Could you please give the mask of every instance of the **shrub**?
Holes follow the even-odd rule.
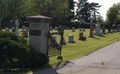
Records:
[[[31,47],[31,67],[34,68],[42,67],[43,65],[48,63],[49,59],[48,58],[45,54],[38,52],[37,52],[33,49]]]
[[[82,40],[86,40],[86,36],[85,36],[80,39]]]
[[[45,54],[38,52],[31,48],[30,47],[27,43],[27,40],[26,40],[22,37],[15,34],[16,33],[4,32],[0,32],[0,68],[37,68],[42,66],[47,63],[49,62],[47,61],[49,61],[47,56]]]
[[[29,48],[20,43],[19,43],[16,41],[11,40],[3,38],[0,38],[0,52],[1,50],[0,55],[0,59],[2,59],[0,62],[0,67],[3,68],[30,68],[30,67],[31,61],[30,63],[31,59],[30,52],[29,53]]]

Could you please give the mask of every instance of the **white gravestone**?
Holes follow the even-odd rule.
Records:
[[[75,28],[73,26],[72,28],[72,32],[75,32]]]
[[[15,23],[16,28],[15,32],[18,36],[19,34],[19,24],[20,24],[18,20],[16,20]]]
[[[73,35],[69,35],[69,39],[68,43],[74,43],[76,42],[72,39],[74,38]]]
[[[102,35],[101,31],[101,27],[99,22],[99,18],[98,17],[98,21],[96,25],[95,26],[95,31],[94,35]]]

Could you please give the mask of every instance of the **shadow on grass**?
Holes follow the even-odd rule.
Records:
[[[100,40],[100,38],[94,37],[88,37],[91,38],[95,39]]]
[[[98,35],[96,36],[103,37],[107,37],[104,35]]]
[[[63,60],[60,60],[54,68],[53,67],[49,65],[48,68],[42,70],[36,71],[32,71],[34,72],[30,74],[60,74],[56,71],[62,68],[68,64],[68,63],[75,64],[69,61],[67,61],[63,64],[62,65]]]

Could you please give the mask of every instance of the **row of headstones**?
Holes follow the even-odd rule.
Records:
[[[12,26],[11,30],[12,28],[12,32],[16,33],[18,36],[19,34],[19,22],[17,19],[15,22],[15,26]],[[28,37],[28,27],[23,26],[22,29],[22,31],[21,30],[20,32],[22,32],[23,38],[24,37]],[[5,30],[6,32],[10,32],[10,27],[9,29],[6,25]]]
[[[73,35],[69,35],[68,37],[69,39],[68,43],[75,43],[74,38],[74,36]],[[82,30],[79,34],[79,39],[77,40],[82,40],[83,34]],[[50,45],[51,47],[55,47],[55,46],[52,41],[51,39],[50,41]],[[63,39],[62,45],[65,45],[66,43],[64,36]],[[52,37],[56,40],[58,38],[55,36]],[[60,43],[58,44],[61,44],[61,40]]]
[[[75,32],[75,27],[72,27],[72,32]],[[53,31],[53,29],[51,25],[50,27],[50,31]],[[55,27],[55,30],[58,30],[59,27]],[[81,27],[80,29],[79,27],[79,31],[82,31]],[[70,30],[70,27],[68,27],[68,30]],[[82,30],[85,31],[85,29]]]
[[[101,26],[99,22],[99,18],[98,17],[98,21],[96,25],[95,26],[95,31],[94,35],[99,35],[106,34],[105,29],[105,25],[103,25],[102,30],[102,34],[101,31]],[[111,28],[110,26],[107,33],[111,33],[116,32],[119,31],[120,33],[120,25],[117,25],[117,31],[116,31],[116,27],[115,29],[116,25],[114,23],[112,26],[112,30],[111,32]],[[93,20],[91,20],[90,29],[90,36],[88,37],[94,37],[93,34]]]
[[[75,41],[73,39],[73,35],[69,35],[69,39],[68,43],[75,43]],[[51,47],[55,47],[55,46],[52,41],[51,39],[50,41],[50,45]],[[63,38],[62,45],[65,45],[66,43],[64,36]],[[52,37],[56,40],[58,38],[55,36]],[[61,39],[60,42],[59,44],[61,44]]]
[[[101,31],[101,27],[99,21],[98,22],[95,26],[95,31],[94,35],[99,35],[106,34],[105,29],[105,25],[103,25],[102,30],[102,34]],[[116,26],[114,23],[112,26],[112,32],[110,27],[109,26],[107,34],[108,33],[109,33],[118,32],[116,31],[120,32],[120,25],[117,25],[117,28],[115,28]]]

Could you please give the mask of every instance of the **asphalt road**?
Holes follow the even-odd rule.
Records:
[[[99,50],[94,52],[89,55],[82,58],[77,59],[70,62],[64,65],[59,67],[60,66],[58,66],[54,68],[51,67],[51,68],[44,70],[31,73],[32,74],[120,74],[120,42],[116,42],[114,43],[109,45],[103,48],[99,49]]]

